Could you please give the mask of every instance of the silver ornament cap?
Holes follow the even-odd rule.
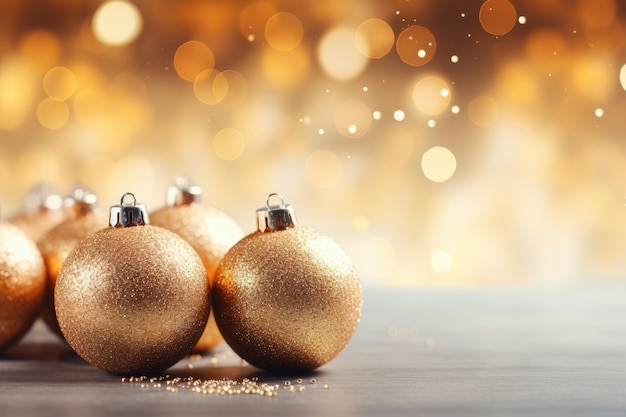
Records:
[[[68,219],[72,220],[80,218],[90,213],[97,211],[97,198],[95,194],[86,188],[79,186],[75,186],[67,197],[64,198],[63,202],[66,214]]]
[[[285,204],[283,196],[278,193],[270,193],[266,200],[266,207],[263,207],[256,210],[257,224],[258,231],[263,232],[274,232],[296,227],[297,223],[295,212],[292,206],[288,204]],[[280,203],[277,205],[271,205],[270,201],[274,198],[279,199]]]
[[[135,195],[129,192],[122,194],[120,201],[120,205],[110,206],[109,225],[116,228],[139,226],[149,224],[148,212],[144,204],[137,203]]]
[[[169,186],[166,193],[166,205],[170,207],[175,206],[185,205],[193,203],[199,203],[201,200],[203,191],[201,186],[193,184],[188,178],[179,175],[175,180],[173,185]]]

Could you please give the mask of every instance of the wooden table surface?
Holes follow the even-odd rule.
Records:
[[[585,286],[565,288],[431,289],[397,289],[365,288],[363,318],[351,343],[336,359],[310,375],[270,375],[244,364],[224,345],[211,355],[185,359],[167,372],[174,376],[189,376],[205,380],[228,378],[236,380],[258,377],[258,383],[279,384],[277,397],[203,395],[187,390],[171,392],[153,383],[129,383],[85,363],[38,322],[22,342],[0,356],[0,416],[251,416],[422,416],[626,416],[626,285]]]

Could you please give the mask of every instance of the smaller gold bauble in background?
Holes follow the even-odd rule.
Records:
[[[23,230],[30,239],[37,242],[44,233],[61,222],[64,218],[63,203],[63,199],[60,195],[56,193],[55,187],[47,183],[43,183],[35,186],[29,190],[24,198],[23,206],[19,212],[8,218],[8,222]]]
[[[210,291],[205,268],[196,251],[179,236],[165,229],[148,224],[148,214],[144,204],[136,204],[134,195],[127,193],[122,196],[120,205],[110,207],[109,226],[82,239],[68,255],[59,273],[55,289],[55,304],[58,322],[66,341],[86,361],[108,372],[122,374],[143,374],[163,371],[190,353],[205,328],[210,310]],[[132,203],[126,203],[130,196]]]
[[[297,226],[295,215],[290,205],[285,205],[280,195],[273,194],[268,197],[267,207],[257,210],[257,231],[245,237],[231,248],[224,257],[217,270],[212,293],[213,311],[220,330],[226,341],[235,352],[252,365],[265,370],[279,372],[291,372],[312,370],[330,361],[344,349],[355,331],[360,318],[362,295],[360,283],[352,263],[346,254],[332,239],[309,228]],[[278,206],[270,206],[269,200],[277,195],[282,203]]]
[[[155,226],[163,227],[179,235],[196,250],[203,262],[206,269],[209,282],[212,283],[215,273],[220,262],[228,250],[245,235],[243,231],[235,221],[222,211],[202,203],[202,188],[197,185],[192,185],[187,178],[178,177],[173,185],[168,188],[166,198],[166,206],[150,213],[150,223]],[[194,348],[195,353],[212,349],[224,341],[217,327],[212,313],[206,327],[200,339]]]
[[[22,230],[15,226],[6,222],[0,222],[0,352],[17,342],[29,329],[37,317],[41,309],[46,288],[46,279],[44,262],[36,245]]]
[[[53,332],[62,337],[62,333],[57,322],[54,304],[54,290],[59,272],[67,256],[77,243],[91,234],[107,226],[108,222],[108,217],[106,213],[97,207],[97,197],[91,192],[81,187],[75,187],[70,194],[63,201],[66,214],[65,220],[46,232],[37,243],[46,264],[48,281],[47,282],[48,288],[42,312],[42,317],[44,321]]]

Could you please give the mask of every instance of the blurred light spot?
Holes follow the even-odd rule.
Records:
[[[288,88],[293,87],[306,79],[310,66],[310,62],[308,50],[301,46],[289,52],[282,52],[272,48],[266,48],[263,52],[261,60],[261,65],[264,75],[276,86]]]
[[[77,83],[76,78],[73,72],[67,68],[63,67],[54,67],[47,72],[44,77],[43,84],[44,90],[49,97],[61,101],[65,100],[72,96],[76,88]]]
[[[393,116],[394,120],[399,121],[403,121],[405,117],[405,113],[401,110],[395,110],[393,114]]]
[[[363,92],[367,92],[368,91],[368,87],[366,86],[363,87]]]
[[[215,135],[213,141],[213,147],[214,151],[219,158],[226,161],[231,161],[235,160],[241,156],[245,148],[245,141],[243,136],[237,129],[231,128],[224,128]]]
[[[452,266],[452,261],[451,257],[447,251],[440,250],[433,253],[430,258],[430,265],[433,271],[438,273],[442,273],[449,272]]]
[[[619,77],[619,79],[620,83],[623,89],[626,90],[626,64],[623,64],[620,70]]]
[[[305,164],[305,176],[307,180],[311,185],[322,188],[327,188],[336,184],[341,176],[342,168],[342,164],[339,158],[331,151],[322,149],[311,153],[307,158]]]
[[[596,108],[594,113],[597,118],[600,118],[604,116],[604,110],[601,108]]]
[[[498,105],[494,99],[488,96],[479,96],[471,101],[468,106],[467,114],[471,122],[480,127],[489,127],[496,123],[500,113]]]
[[[389,240],[381,237],[374,236],[366,239],[358,246],[355,258],[355,264],[360,276],[363,276],[366,281],[383,283],[390,278],[396,264],[397,257],[395,248]]]
[[[319,129],[318,132],[321,136],[322,135],[325,133],[324,129]]]
[[[336,80],[345,81],[350,80],[361,74],[367,65],[367,57],[360,53],[356,46],[355,39],[354,30],[347,27],[337,27],[325,33],[318,45],[317,53],[318,59],[323,70],[328,76]]]
[[[216,96],[220,96],[223,92],[224,96],[220,104],[227,107],[234,107],[240,105],[247,99],[248,93],[248,84],[246,79],[240,72],[233,70],[225,70],[216,75],[214,83],[214,89]]]
[[[194,82],[200,73],[207,70],[213,69],[215,63],[214,56],[210,48],[202,42],[192,40],[184,43],[177,48],[174,57],[174,67],[179,77],[187,81]]]
[[[40,124],[46,128],[54,130],[63,127],[69,119],[69,109],[66,102],[57,100],[50,98],[46,98],[40,102],[37,108],[37,118]]]
[[[257,1],[247,5],[241,12],[239,19],[239,29],[242,35],[251,42],[255,40],[259,35],[264,33],[267,21],[272,16],[277,13],[273,5],[265,1]]]
[[[606,28],[612,24],[615,20],[617,12],[617,2],[614,0],[578,0],[576,7],[576,13],[583,25],[590,29],[601,29]]]
[[[53,33],[43,29],[34,29],[25,33],[21,38],[19,44],[19,51],[20,55],[29,65],[35,69],[44,71],[49,68],[57,64],[61,55],[61,47],[59,38]]]
[[[459,114],[460,112],[460,107],[457,105],[453,105],[451,108],[451,112],[454,114]]]
[[[447,82],[440,77],[432,75],[434,76],[427,76],[418,81],[413,88],[413,101],[419,111],[425,114],[432,115],[436,115],[444,111],[451,101],[450,88]]]
[[[223,77],[218,79],[220,72],[214,69],[209,69],[201,72],[196,78],[194,82],[193,89],[196,98],[203,103],[211,105],[215,105],[221,102],[228,92],[228,81]]]
[[[359,215],[354,218],[353,223],[353,227],[356,231],[360,232],[364,232],[368,230],[370,227],[370,221],[368,217],[364,215]]]
[[[519,15],[518,22],[519,24],[523,25],[527,23],[527,19],[526,16],[522,16],[524,15],[520,16]]]
[[[359,138],[366,134],[370,128],[372,120],[371,111],[368,106],[359,100],[349,99],[338,105],[334,114],[334,124],[340,134],[348,138]]]
[[[456,160],[452,152],[448,148],[437,146],[429,149],[423,154],[421,162],[421,167],[424,174],[429,180],[436,182],[443,182],[449,179],[454,173],[456,169]]]
[[[95,37],[104,44],[115,46],[125,45],[135,40],[141,31],[143,24],[143,20],[139,11],[135,5],[124,0],[113,0],[101,4],[95,12],[92,21],[92,26]]]
[[[365,56],[375,59],[379,59],[387,55],[393,46],[395,40],[393,31],[389,25],[384,21],[380,19],[372,18],[363,22],[357,27],[355,35],[356,45],[359,51]]]
[[[0,129],[7,130],[12,130],[21,126],[31,111],[35,100],[35,84],[29,76],[28,72],[25,71],[24,64],[21,60],[14,58],[8,57],[0,60]]]
[[[380,111],[374,111],[372,115],[373,119],[376,120],[380,120],[382,116]],[[625,67],[626,69],[626,66]],[[625,72],[626,74],[626,71]]]
[[[287,52],[293,50],[300,44],[304,32],[302,24],[298,18],[294,14],[287,12],[278,12],[268,19],[265,28],[265,36],[270,46],[280,51]]]
[[[432,119],[429,119],[427,123],[428,127],[432,128],[436,127],[436,121]]]
[[[429,62],[434,56],[436,49],[436,41],[434,35],[425,27],[414,25],[403,30],[398,36],[396,44],[396,50],[401,60],[407,64],[414,66],[422,66]]]
[[[489,33],[498,36],[508,33],[515,25],[517,18],[517,12],[513,4],[508,0],[487,0],[482,5],[479,12],[479,17],[480,23],[484,30]]]
[[[451,58],[450,57],[452,63],[458,63],[459,61],[459,57],[456,55],[452,55]]]
[[[585,55],[577,57],[570,64],[568,68],[568,73],[573,79],[573,87],[584,97],[590,100],[597,101],[603,101],[608,97],[614,84],[611,77],[613,69],[610,61],[604,57],[596,56],[598,57]]]

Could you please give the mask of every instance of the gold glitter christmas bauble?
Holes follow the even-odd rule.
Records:
[[[177,179],[177,183],[168,189],[167,202],[166,206],[155,211],[150,214],[150,223],[155,226],[163,227],[179,235],[196,250],[203,262],[206,269],[209,282],[212,283],[219,263],[228,250],[245,235],[236,222],[225,213],[213,207],[205,205],[200,202],[201,188],[197,186],[191,186],[185,179]],[[213,314],[210,314],[205,330],[194,348],[195,353],[210,350],[224,341],[219,331]]]
[[[158,372],[170,367],[189,353],[199,338],[206,324],[210,308],[210,291],[205,268],[195,250],[179,236],[162,228],[147,225],[147,213],[142,206],[141,213],[125,212],[138,206],[124,204],[124,195],[121,206],[111,207],[110,226],[92,234],[78,243],[68,256],[60,271],[55,288],[55,304],[58,322],[66,340],[75,351],[88,362],[108,372],[122,374]]]
[[[47,272],[47,284],[48,288],[42,312],[42,318],[51,330],[62,337],[62,333],[57,322],[54,304],[54,290],[59,272],[67,256],[77,243],[89,235],[108,226],[108,216],[101,210],[97,208],[95,195],[82,189],[75,189],[72,196],[67,198],[65,202],[67,219],[51,229],[43,235],[37,243],[44,260]]]
[[[212,295],[214,312],[218,326],[226,341],[237,354],[254,366],[270,371],[287,372],[312,370],[332,360],[349,342],[359,322],[362,300],[361,286],[352,263],[343,250],[330,238],[311,229],[296,225],[295,217],[290,205],[269,206],[269,196],[267,209],[259,209],[257,218],[259,230],[245,237],[226,254],[217,270]]]
[[[38,249],[34,242],[19,228],[3,221],[0,225],[0,351],[16,343],[28,330],[39,314],[42,305],[46,287],[46,279],[44,262]]]

